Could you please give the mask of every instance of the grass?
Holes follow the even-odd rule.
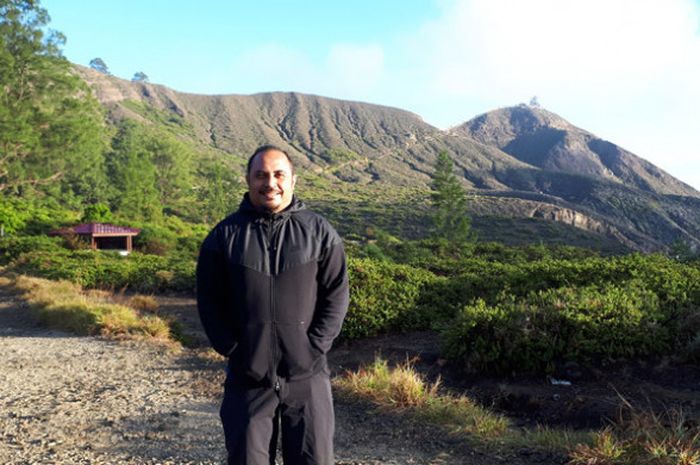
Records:
[[[596,433],[592,444],[580,444],[571,453],[570,465],[700,465],[700,426],[686,419],[681,411],[671,410],[663,414],[656,414],[650,411],[638,409],[623,400],[626,406],[625,411],[615,423]]]
[[[48,326],[82,335],[92,335],[97,334],[113,338],[125,338],[148,339],[165,342],[172,340],[169,323],[155,315],[143,314],[137,309],[122,303],[115,303],[110,292],[95,290],[85,291],[79,285],[66,281],[54,281],[20,275],[13,279],[3,277],[3,285],[12,287],[21,293],[22,298],[27,301],[42,323]],[[142,301],[139,305],[145,306]]]
[[[597,432],[575,431],[538,426],[533,430],[521,430],[513,428],[506,417],[479,406],[467,397],[441,393],[440,382],[428,383],[414,368],[410,361],[392,368],[387,361],[377,358],[370,365],[336,378],[335,384],[342,392],[371,401],[381,407],[402,410],[425,422],[444,427],[452,433],[462,433],[472,440],[477,439],[482,446],[511,450],[524,447],[552,452],[569,456],[568,465],[700,465],[700,426],[685,418],[682,413],[674,410],[659,414],[636,408],[622,398],[624,412],[617,421]]]
[[[382,407],[407,411],[418,419],[442,426],[455,433],[465,433],[486,439],[490,439],[502,436],[510,427],[507,419],[478,405],[466,396],[456,396],[440,393],[440,381],[428,383],[414,370],[411,360],[394,368],[390,368],[387,361],[377,358],[372,364],[355,372],[349,372],[335,380],[336,386],[343,391],[372,401]]]

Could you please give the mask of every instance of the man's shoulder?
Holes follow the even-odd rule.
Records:
[[[336,230],[328,220],[323,215],[306,208],[295,212],[293,216],[296,221],[304,225],[304,228],[308,230],[312,237],[324,243],[325,246],[329,246],[343,241]]]
[[[249,216],[239,210],[237,210],[220,221],[211,229],[204,242],[204,244],[209,246],[220,245],[224,242],[226,237],[230,237],[240,226],[250,220]]]
[[[294,213],[294,217],[296,220],[307,224],[311,226],[325,230],[336,232],[335,229],[327,219],[323,215],[316,212],[307,208]]]

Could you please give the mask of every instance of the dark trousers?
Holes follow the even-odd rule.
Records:
[[[220,414],[224,430],[229,465],[274,465],[278,436],[281,432],[283,461],[285,465],[332,465],[334,461],[333,449],[334,415],[329,376],[323,372],[304,380],[291,382],[280,381],[280,391],[267,387],[242,386],[233,380],[227,380]]]

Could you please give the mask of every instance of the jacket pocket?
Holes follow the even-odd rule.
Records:
[[[237,348],[230,356],[232,366],[234,370],[252,380],[259,381],[266,377],[270,363],[271,331],[269,324],[262,322],[249,324],[245,328],[245,333]]]
[[[317,363],[323,354],[312,346],[307,333],[307,328],[305,324],[301,322],[297,324],[288,324],[280,325],[279,329],[280,333],[279,335],[281,356],[281,367],[285,375],[289,377],[297,377],[313,373]]]

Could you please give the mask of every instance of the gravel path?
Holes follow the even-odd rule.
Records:
[[[0,301],[0,344],[2,380],[0,386],[0,464],[183,464],[194,463],[209,464],[220,463],[223,457],[222,438],[217,416],[217,402],[196,393],[198,372],[187,354],[175,354],[151,344],[128,342],[116,342],[98,338],[74,336],[37,327],[24,308],[3,295]]]
[[[5,292],[0,291],[0,464],[224,464],[223,438],[218,417],[223,371],[222,362],[202,357],[203,350],[186,349],[178,352],[149,343],[119,342],[93,337],[79,337],[39,327],[29,314],[27,308]],[[516,457],[485,456],[471,449],[461,440],[424,425],[411,423],[401,416],[378,412],[369,405],[338,397],[336,403],[337,419],[336,452],[339,465],[470,464],[525,463]]]

